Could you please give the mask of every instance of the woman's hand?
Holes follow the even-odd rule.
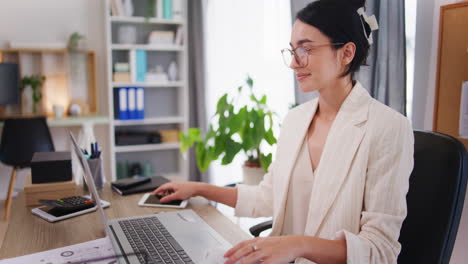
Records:
[[[185,200],[192,197],[197,195],[198,186],[202,183],[194,182],[170,182],[162,185],[152,192],[153,195],[160,195],[165,197],[160,199],[161,203],[166,203],[175,200]]]
[[[239,243],[234,247],[225,253],[224,257],[228,259],[226,264],[232,264],[236,263],[243,264],[263,263],[266,264],[280,264],[288,263],[295,260],[296,258],[300,256],[300,249],[303,244],[301,236],[280,236],[278,237],[257,238]]]

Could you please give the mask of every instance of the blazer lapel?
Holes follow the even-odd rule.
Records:
[[[320,163],[314,175],[314,180],[308,212],[306,228],[306,234],[315,236],[322,224],[330,208],[335,200],[342,185],[348,174],[349,169],[355,155],[365,133],[369,104],[371,98],[365,89],[358,83],[357,83],[342,105],[330,130],[325,144]]]
[[[280,175],[279,189],[278,187],[279,192],[275,195],[281,195],[281,202],[278,208],[275,212],[271,235],[280,235],[282,228],[284,219],[286,200],[287,198],[291,174],[295,164],[305,136],[308,130],[311,121],[314,115],[318,105],[318,100],[313,100],[301,106],[302,109],[298,109],[298,111],[294,113],[296,115],[291,117],[292,122],[288,123],[283,132],[286,138],[284,140],[281,151],[282,153],[281,166],[278,166],[278,171],[276,172]]]

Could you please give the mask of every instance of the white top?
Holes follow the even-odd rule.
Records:
[[[305,214],[308,215],[309,206],[313,184],[314,175],[308,150],[307,143],[307,133],[304,140],[291,176],[291,180],[289,184],[285,212],[285,218],[281,234],[284,235],[304,235],[307,219],[301,216]]]

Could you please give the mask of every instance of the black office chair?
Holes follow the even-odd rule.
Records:
[[[0,161],[7,165],[12,166],[13,168],[10,180],[6,203],[5,204],[5,221],[9,217],[12,199],[13,190],[16,178],[17,169],[29,167],[32,157],[35,152],[51,152],[55,150],[48,126],[44,117],[35,117],[33,118],[18,118],[6,119],[3,126],[3,130],[0,145]]]
[[[460,141],[452,137],[440,133],[421,131],[414,131],[415,140],[414,167],[409,183],[410,187],[407,196],[408,214],[402,226],[399,241],[403,247],[398,259],[398,264],[415,263],[449,263],[457,233],[464,202],[468,176],[468,161],[466,149]],[[250,231],[253,237],[272,227],[272,220],[251,227]]]
[[[468,160],[465,146],[457,139],[440,133],[421,131],[415,131],[415,151],[414,155],[415,163],[410,179],[410,187],[407,196],[408,214],[402,226],[399,241],[402,245],[402,250],[398,258],[398,263],[402,264],[411,263],[449,263],[456,237],[464,203],[468,176]]]

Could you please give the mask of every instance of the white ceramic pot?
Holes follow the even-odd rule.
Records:
[[[249,167],[245,165],[243,165],[243,184],[252,185],[257,185],[262,181],[263,177],[265,174],[264,170],[260,167]]]

